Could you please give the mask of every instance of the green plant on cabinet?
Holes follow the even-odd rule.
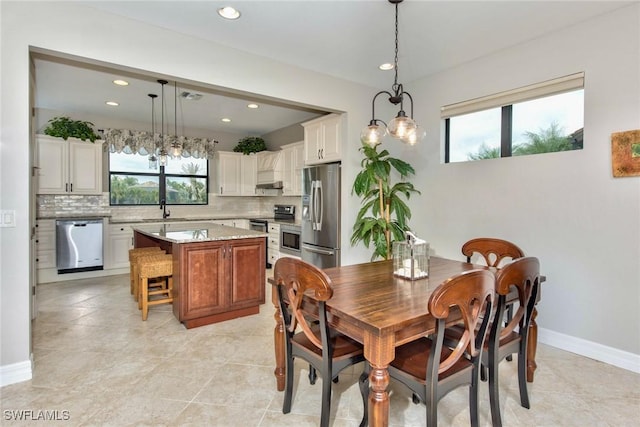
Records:
[[[87,121],[73,120],[65,116],[61,117],[55,117],[49,120],[47,126],[44,130],[44,134],[55,137],[60,137],[66,140],[70,137],[78,138],[84,141],[88,139],[93,142],[100,137],[93,131],[93,123]]]
[[[364,243],[368,249],[372,243],[374,251],[371,257],[372,261],[379,257],[385,259],[390,259],[392,255],[392,242],[397,241],[403,241],[405,237],[405,231],[410,230],[408,221],[411,217],[411,212],[405,201],[409,199],[412,193],[421,194],[407,179],[410,175],[414,175],[415,171],[409,163],[390,156],[387,150],[377,152],[377,147],[372,148],[364,145],[359,149],[365,156],[361,163],[362,169],[355,178],[353,185],[352,192],[361,198],[362,207],[358,213],[351,238],[351,245],[354,246],[360,242]],[[396,183],[392,184],[393,175],[398,175],[399,179]]]
[[[257,152],[264,151],[267,149],[265,142],[262,138],[258,137],[245,137],[238,141],[237,145],[233,149],[234,152],[241,152],[246,155]]]

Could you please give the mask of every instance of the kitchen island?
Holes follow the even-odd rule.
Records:
[[[134,248],[154,246],[160,247],[173,256],[173,273],[174,287],[173,312],[177,319],[184,324],[186,328],[191,328],[258,313],[260,305],[265,303],[266,233],[214,224],[209,222],[198,222],[186,224],[159,223],[134,226]]]

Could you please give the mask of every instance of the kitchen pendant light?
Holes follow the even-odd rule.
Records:
[[[380,91],[373,97],[372,104],[372,118],[368,126],[363,129],[361,133],[361,139],[362,143],[372,147],[379,145],[384,137],[387,133],[405,143],[412,145],[416,143],[424,137],[425,133],[420,129],[413,119],[413,100],[410,94],[403,89],[403,85],[398,83],[398,4],[404,0],[388,0],[390,3],[395,5],[395,50],[394,67],[395,77],[391,92],[387,91]],[[381,120],[375,118],[375,102],[377,97],[382,94],[388,95],[388,101],[395,105],[400,105],[400,109],[395,117],[387,124]],[[404,110],[404,102],[405,96],[409,99],[410,105],[410,116],[407,116]]]
[[[151,99],[151,107],[152,105],[151,112],[152,112],[151,117],[152,130],[151,131],[151,137],[154,143],[154,150],[150,153],[148,158],[149,164],[149,169],[157,169],[158,165],[157,158],[155,154],[155,121],[154,102],[157,95],[155,94],[147,94]]]
[[[174,158],[180,158],[182,154],[182,146],[179,142],[177,127],[177,101],[178,97],[177,88],[177,82],[174,81],[174,137],[171,144],[171,156]]]
[[[156,80],[161,84],[162,90],[161,120],[160,145],[159,160],[160,166],[164,167],[167,163],[168,159],[168,154],[164,147],[164,118],[165,114],[164,109],[165,100],[164,93],[164,86],[169,82],[166,80]]]

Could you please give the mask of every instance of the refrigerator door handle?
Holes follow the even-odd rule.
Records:
[[[312,229],[315,231],[320,231],[320,227],[321,223],[317,221],[320,216],[321,206],[321,200],[319,197],[321,181],[315,179],[312,183]]]
[[[323,219],[323,210],[324,210],[322,185],[322,181],[318,180],[317,183],[317,191],[316,193],[318,198],[319,214],[317,217],[318,222],[317,220],[316,230],[321,231],[322,227]]]
[[[309,212],[309,219],[311,223],[311,227],[315,232],[315,181],[311,180],[311,189]]]
[[[317,253],[319,254],[332,256],[336,253],[334,251],[330,250],[318,249],[320,248],[313,247],[306,245],[302,244],[302,249],[306,250],[313,253]]]

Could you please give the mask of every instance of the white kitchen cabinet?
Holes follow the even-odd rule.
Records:
[[[230,227],[234,227],[234,220],[232,219],[226,219],[222,220],[222,219],[220,220],[213,220],[212,222],[215,224],[222,225]]]
[[[252,196],[256,195],[257,173],[257,154],[253,153],[249,155],[242,155],[241,160],[241,195]]]
[[[84,141],[74,138],[63,139],[44,135],[36,135],[38,161],[38,179],[37,194],[102,194],[102,145],[101,141],[92,142]]]
[[[342,144],[342,117],[337,114],[330,114],[301,124],[304,128],[304,160],[306,165],[335,162],[341,160]]]
[[[256,189],[257,178],[258,158],[256,154],[244,155],[243,153],[229,152],[216,152],[215,157],[214,183],[213,192],[221,196],[253,196],[260,195]]]
[[[107,243],[105,253],[105,269],[125,268],[129,267],[129,250],[133,248],[133,235],[132,224],[116,224],[108,226],[108,235],[106,241]]]
[[[241,181],[242,165],[242,153],[228,152],[216,152],[214,157],[215,163],[215,173],[214,192],[221,196],[238,196],[242,195]]]
[[[283,183],[282,196],[297,196],[302,195],[302,170],[304,166],[304,141],[300,142],[281,146],[282,151],[283,169]]]
[[[36,220],[36,269],[56,268],[56,249],[55,226],[55,220],[51,219],[52,220]]]
[[[280,225],[275,223],[268,223],[268,227],[267,248],[269,263],[273,265],[279,259],[280,255],[279,249],[280,247]]]

